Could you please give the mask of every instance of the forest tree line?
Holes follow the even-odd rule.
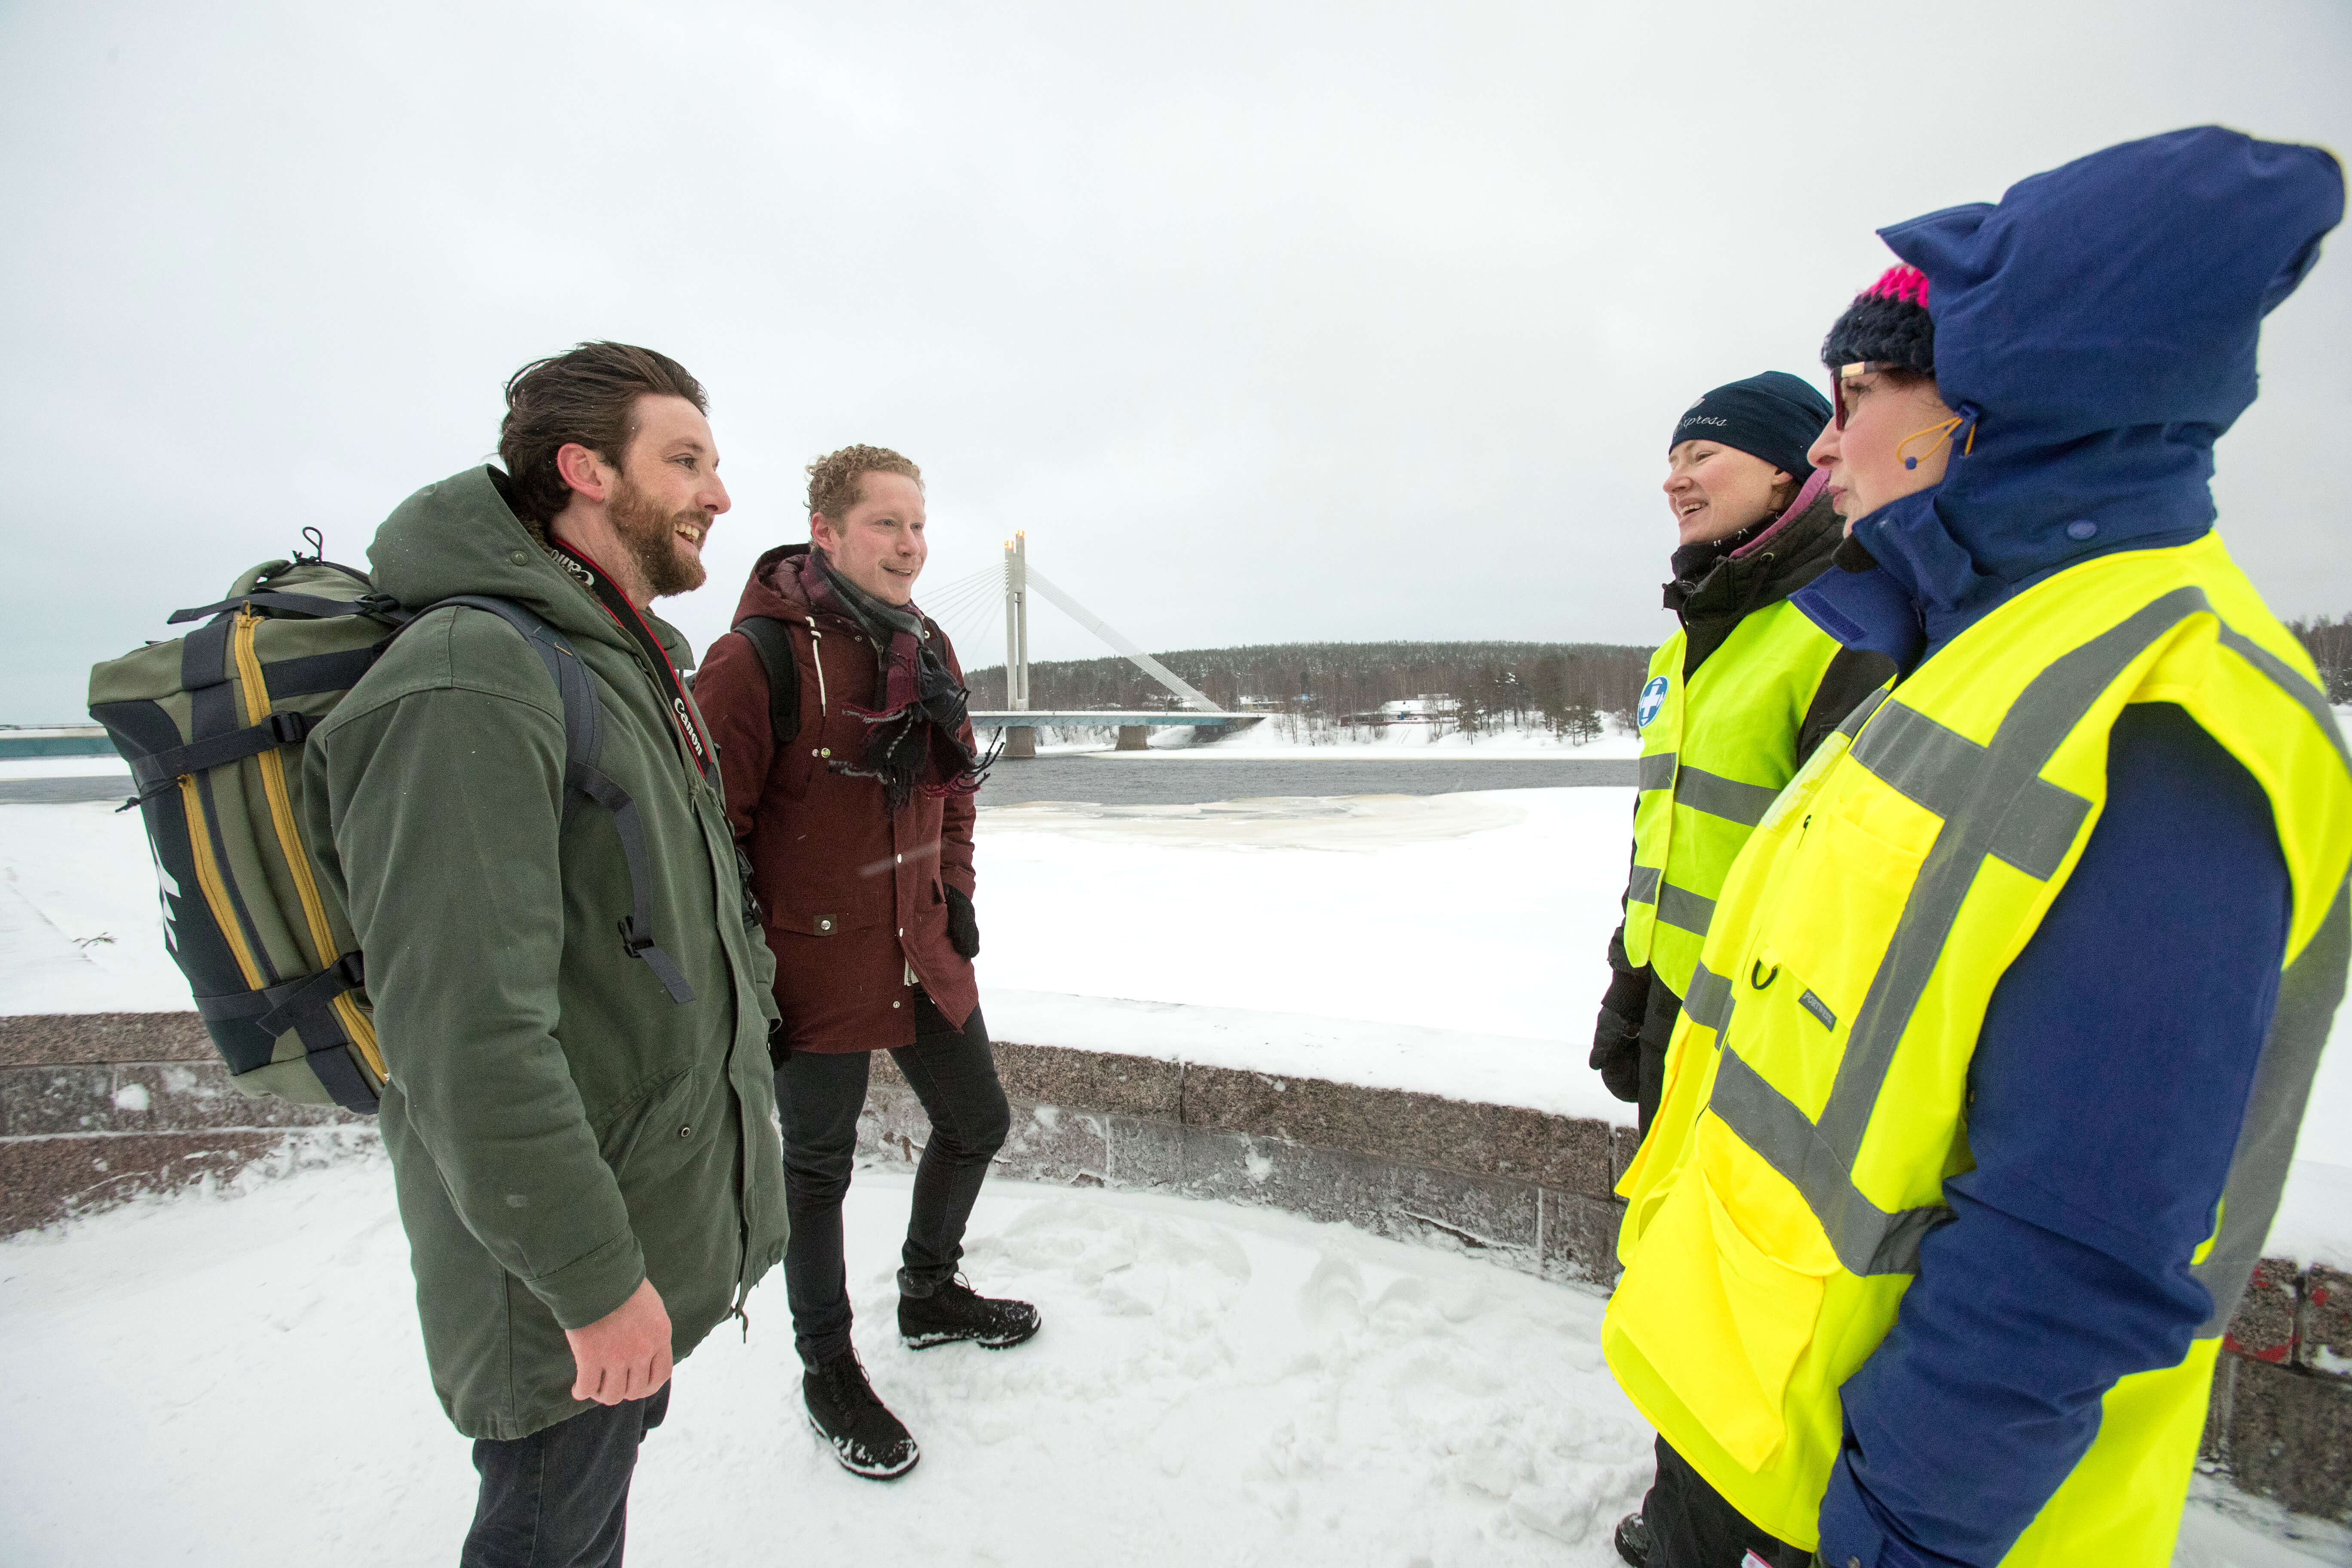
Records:
[[[2287,628],[2297,637],[2317,667],[2329,700],[2336,703],[2352,702],[2352,615],[2336,618],[2321,617],[2287,621]]]
[[[1223,708],[1238,710],[1248,698],[1274,711],[1339,728],[1392,701],[1443,694],[1454,700],[1457,725],[1472,731],[1538,725],[1573,735],[1592,717],[1610,715],[1629,726],[1651,650],[1633,646],[1587,643],[1396,641],[1368,643],[1314,642],[1183,650],[1154,656]],[[1030,666],[1033,709],[1147,709],[1177,707],[1175,699],[1123,657],[1035,662]],[[2331,702],[2352,703],[2352,615],[2292,620],[2285,624],[2312,656]],[[997,710],[1004,706],[1004,670],[1001,664],[966,671],[973,708]]]
[[[1389,702],[1443,695],[1454,701],[1444,723],[1475,734],[1499,729],[1540,727],[1580,741],[1599,732],[1599,717],[1611,714],[1630,725],[1650,650],[1623,645],[1520,642],[1297,643],[1175,651],[1154,657],[1222,708],[1238,711],[1247,700],[1263,710],[1292,715],[1317,729],[1350,727]],[[1123,657],[1031,663],[1031,710],[1152,709],[1180,706],[1175,698]],[[1002,710],[1006,700],[1002,664],[965,671],[975,710]]]

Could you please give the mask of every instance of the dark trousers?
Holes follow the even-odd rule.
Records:
[[[477,1513],[461,1552],[460,1568],[619,1568],[623,1559],[627,1497],[644,1434],[661,1424],[667,1409],[670,1384],[646,1398],[590,1410],[518,1440],[477,1439],[473,1460],[481,1478]]]
[[[1651,1568],[1740,1568],[1746,1553],[1752,1552],[1773,1568],[1810,1568],[1814,1554],[1776,1538],[1747,1520],[1661,1437],[1656,1440],[1657,1477],[1641,1510],[1652,1539]]]
[[[775,1073],[792,1232],[783,1266],[798,1352],[809,1367],[837,1357],[851,1348],[852,1311],[846,1287],[841,1205],[851,1181],[858,1121],[868,1086],[869,1054],[793,1052]],[[932,1130],[917,1168],[900,1278],[902,1290],[920,1296],[954,1275],[966,1226],[989,1165],[1010,1131],[1010,1109],[996,1075],[985,1025],[977,1006],[960,1032],[916,993],[918,1039],[890,1054],[929,1115]]]

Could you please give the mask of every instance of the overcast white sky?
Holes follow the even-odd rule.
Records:
[[[2352,8],[2339,0],[1900,5],[1202,4],[359,4],[0,0],[0,722],[78,719],[89,663],[128,648],[315,524],[351,562],[402,496],[491,453],[505,377],[523,361],[598,336],[660,347],[704,379],[736,507],[711,536],[709,587],[663,606],[699,645],[725,627],[751,557],[805,531],[803,466],[853,440],[898,447],[927,470],[936,590],[988,567],[1016,527],[1041,569],[1150,648],[1321,638],[1505,637],[1654,642],[1670,527],[1656,489],[1671,422],[1700,390],[1769,367],[1811,374],[1826,325],[1888,259],[1872,232],[2120,140],[2206,121],[2352,150]],[[2344,452],[2352,426],[2352,241],[2345,236],[2265,332],[2263,397],[2220,447],[2222,528],[2282,615],[2352,612]],[[1037,658],[1102,651],[1054,610],[1033,616]],[[1001,633],[972,619],[968,662],[1001,658]]]

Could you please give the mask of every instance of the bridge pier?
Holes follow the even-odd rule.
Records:
[[[1116,750],[1122,752],[1140,752],[1148,750],[1149,727],[1144,725],[1119,725],[1118,729]]]
[[[1034,759],[1036,755],[1035,743],[1035,729],[1032,726],[1024,725],[1006,729],[1005,744],[1001,755],[1008,759]]]

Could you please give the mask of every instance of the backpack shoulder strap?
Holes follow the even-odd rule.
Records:
[[[604,736],[601,703],[590,673],[567,637],[532,612],[511,601],[486,595],[457,595],[439,601],[432,609],[451,604],[486,611],[502,617],[534,648],[557,685],[564,712],[566,787],[604,806],[613,817],[622,844],[632,895],[632,913],[618,927],[626,951],[648,964],[676,1004],[687,1005],[696,994],[674,959],[658,947],[652,933],[649,855],[642,819],[632,796],[599,767]]]
[[[457,595],[438,601],[428,609],[457,605],[488,612],[506,621],[537,653],[557,687],[562,703],[566,746],[567,782],[574,768],[595,768],[601,761],[603,740],[602,706],[586,668],[567,638],[534,613],[512,601],[488,595]]]
[[[772,738],[779,746],[790,743],[799,733],[799,676],[797,659],[785,621],[770,616],[745,616],[733,629],[745,637],[757,653],[766,677]]]

